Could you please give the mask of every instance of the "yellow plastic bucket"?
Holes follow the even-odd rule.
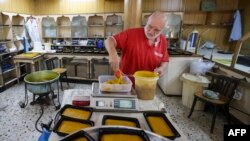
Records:
[[[154,98],[156,91],[157,80],[159,79],[158,74],[154,72],[148,71],[138,71],[134,73],[135,83],[135,90],[139,99],[147,100],[151,100],[154,99]]]

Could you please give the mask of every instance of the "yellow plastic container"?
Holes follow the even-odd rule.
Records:
[[[147,100],[151,100],[154,99],[155,94],[156,90],[156,87],[157,81],[159,78],[157,73],[149,71],[138,71],[134,73],[135,83],[135,88],[137,95],[139,99]]]

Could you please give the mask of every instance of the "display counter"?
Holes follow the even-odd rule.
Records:
[[[125,117],[133,117],[138,119],[140,123],[141,127],[141,129],[145,130],[150,131],[150,129],[148,125],[147,125],[142,113],[144,112],[142,111],[159,111],[163,110],[164,106],[164,104],[156,97],[155,96],[154,100],[140,100],[138,99],[139,106],[137,107],[139,108],[138,111],[123,112],[119,111],[112,111],[107,112],[101,111],[97,112],[93,112],[91,117],[90,120],[94,121],[95,125],[95,127],[101,126],[102,124],[102,119],[104,115],[124,116]],[[81,95],[88,96],[90,95],[92,91],[88,89],[87,90],[79,89],[70,89],[64,91],[64,94],[62,102],[62,106],[66,104],[72,104],[72,97],[75,95]],[[179,133],[180,135],[181,136],[174,139],[177,141],[186,141],[187,139],[185,135],[183,133],[171,119],[171,118],[168,113],[165,113],[166,116]],[[52,132],[51,137],[50,135],[49,141],[56,141],[62,138],[62,137],[57,135],[56,133]],[[164,140],[169,140],[167,139],[161,139]]]

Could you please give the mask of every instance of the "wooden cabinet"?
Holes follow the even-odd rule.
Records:
[[[108,54],[104,47],[104,41],[107,37],[118,33],[123,31],[123,25],[122,14],[118,14],[103,14],[93,15],[89,16],[87,21],[85,16],[81,16],[79,15],[75,16],[71,15],[67,17],[68,16],[64,16],[58,17],[55,22],[55,19],[51,17],[46,17],[42,18],[42,27],[43,41],[51,43],[51,49],[56,50],[57,53],[95,53]],[[103,21],[106,15],[106,21]],[[72,21],[70,21],[70,17],[72,17]]]
[[[88,38],[104,38],[104,31],[105,29],[103,16],[93,15],[95,16],[89,16],[88,23]]]
[[[13,41],[16,47],[17,47],[17,51],[21,51],[24,50],[23,42],[24,38],[26,38],[25,22],[25,21],[24,17],[23,17],[19,15],[15,15],[17,16],[12,16],[12,25],[13,37]]]
[[[71,27],[72,25],[71,34],[72,38],[87,38],[87,21],[85,16],[74,16],[72,20]]]
[[[46,39],[47,38],[56,38],[57,36],[57,31],[55,19],[52,17],[44,17],[46,18],[42,18],[42,34],[45,41]]]
[[[0,89],[1,89],[5,86],[17,80],[16,76],[16,72],[15,65],[13,59],[14,56],[23,51],[24,47],[23,46],[23,40],[26,36],[26,32],[24,27],[24,23],[25,23],[24,17],[20,16],[21,15],[12,16],[12,21],[10,17],[11,16],[9,16],[2,13],[0,15]],[[26,67],[23,63],[21,66],[21,74],[24,74],[26,71]]]
[[[63,17],[58,17],[56,22],[57,24],[57,38],[71,38],[71,22],[69,17],[61,16]]]
[[[215,6],[214,10],[206,11],[201,9],[202,1],[203,0],[185,0],[184,16],[183,21],[183,35],[182,33],[183,38],[187,39],[190,32],[191,33],[194,29],[198,31],[198,33],[204,33],[206,34],[203,34],[201,39],[201,43],[205,42],[206,41],[210,41],[216,44],[220,51],[221,50],[229,51],[231,46],[229,41],[228,42],[233,22],[233,16],[235,11],[238,7],[238,0],[216,0]],[[205,33],[203,32],[207,30],[209,30]]]
[[[123,24],[124,26],[123,22],[122,17],[121,15],[112,14],[114,15],[109,15],[107,16],[105,24],[106,24],[105,31],[105,35],[106,37],[114,35],[122,31],[123,31]]]

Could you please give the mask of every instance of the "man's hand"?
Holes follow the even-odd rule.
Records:
[[[158,74],[159,77],[162,77],[164,72],[163,71],[163,70],[160,66],[159,68],[155,68],[154,71],[154,72]]]
[[[111,66],[111,67],[113,70],[114,71],[118,70],[119,68],[120,60],[120,56],[119,58],[118,54],[114,53],[115,54],[110,54],[109,57],[109,62]]]
[[[161,66],[157,68],[154,69],[154,73],[155,72],[160,76],[158,77],[162,77],[164,75],[166,67],[167,67],[168,62],[165,62],[161,63]]]

